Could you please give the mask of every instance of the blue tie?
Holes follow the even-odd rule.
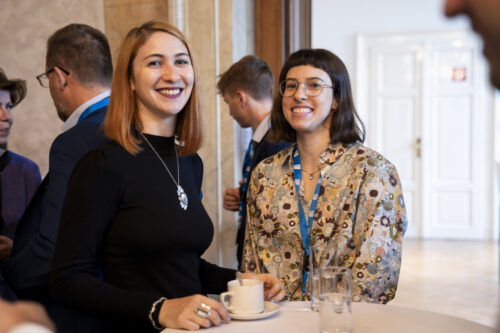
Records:
[[[252,162],[254,153],[254,147],[256,143],[255,141],[251,140],[248,147],[244,158],[242,176],[243,176],[241,188],[241,192],[242,194],[246,193],[246,191],[248,187],[250,172]],[[239,213],[239,217],[241,220],[244,203],[242,202],[244,201],[240,201]]]

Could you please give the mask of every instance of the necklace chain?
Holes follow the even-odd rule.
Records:
[[[179,169],[180,171],[179,165],[179,161],[177,153],[177,151],[174,144],[174,149],[176,157],[177,165],[177,182],[175,179],[164,161],[160,156],[153,146],[145,136],[140,131],[140,134],[145,141],[149,146],[158,158],[174,182],[177,188],[177,194],[180,206],[182,209],[186,210],[188,206],[188,199],[187,195],[182,187],[181,188],[180,182]]]
[[[177,186],[181,185],[180,184],[179,171],[179,162],[178,158],[177,151],[174,146],[175,156],[176,154],[177,168],[177,182],[175,179],[164,161],[149,141],[143,134],[144,133],[140,133],[142,137],[152,150],[161,162],[168,173],[176,185]]]
[[[301,170],[307,174],[312,175],[313,175],[317,172],[321,170],[321,168],[318,168],[318,169],[312,172],[309,172],[304,169]]]
[[[315,175],[319,170],[320,172],[321,168],[319,168],[316,170],[312,172],[309,172],[302,168],[301,170],[307,174],[309,175],[309,179],[312,180],[313,180],[314,173]]]

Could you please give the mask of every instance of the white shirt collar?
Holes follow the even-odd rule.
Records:
[[[63,132],[64,132],[76,125],[82,113],[90,106],[109,96],[111,91],[109,90],[105,90],[107,91],[102,92],[79,106],[70,116],[63,124],[61,128]]]
[[[271,114],[267,115],[265,119],[260,123],[255,131],[252,136],[252,140],[258,143],[260,142],[270,128],[270,115]]]

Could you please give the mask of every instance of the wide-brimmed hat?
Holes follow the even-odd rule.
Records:
[[[0,90],[5,90],[9,91],[11,99],[12,105],[15,106],[25,98],[27,90],[26,85],[26,81],[19,79],[13,79],[9,80],[4,72],[2,68],[0,68]]]

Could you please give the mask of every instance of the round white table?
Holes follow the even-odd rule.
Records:
[[[455,333],[495,333],[496,329],[463,319],[446,315],[414,309],[388,305],[384,305],[360,303],[352,303],[353,321],[353,333],[402,333],[430,333],[434,332]],[[310,310],[309,302],[285,302],[280,304],[280,310],[274,315],[264,319],[249,321],[233,320],[229,323],[201,330],[207,333],[272,333],[280,332],[293,333],[319,333],[319,313]],[[182,330],[166,329],[161,333],[176,332],[187,332]]]

